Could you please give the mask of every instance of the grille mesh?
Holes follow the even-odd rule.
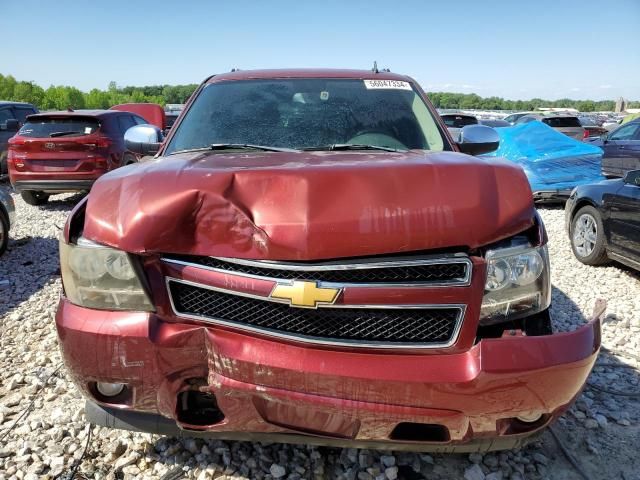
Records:
[[[169,287],[176,311],[179,313],[220,320],[241,326],[251,327],[273,332],[316,339],[335,341],[352,341],[391,344],[447,344],[454,334],[460,313],[459,308],[430,308],[412,309],[336,308],[306,309],[291,307],[285,304],[249,298],[215,291],[170,280]]]
[[[290,280],[304,280],[343,283],[368,283],[372,284],[381,283],[450,283],[454,284],[466,282],[468,263],[451,259],[451,263],[416,265],[401,265],[379,268],[366,268],[346,270],[328,270],[308,271],[277,269],[262,266],[246,265],[221,260],[213,257],[195,256],[181,256],[170,258],[208,267],[239,273]]]

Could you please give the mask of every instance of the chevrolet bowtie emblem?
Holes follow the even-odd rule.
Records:
[[[291,306],[311,308],[317,308],[319,304],[333,304],[342,289],[336,288],[330,288],[318,287],[317,282],[303,281],[293,281],[292,284],[278,284],[269,295],[273,298],[288,300]]]

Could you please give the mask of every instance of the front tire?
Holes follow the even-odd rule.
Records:
[[[8,243],[9,235],[9,224],[8,220],[5,215],[1,210],[0,213],[0,256],[6,251]]]
[[[583,264],[594,266],[606,264],[609,260],[607,255],[603,224],[599,213],[593,206],[584,206],[575,215],[572,221],[571,228],[571,244],[574,255]]]
[[[49,198],[49,194],[41,191],[24,191],[20,193],[22,198],[27,204],[34,206],[44,205],[48,202]]]

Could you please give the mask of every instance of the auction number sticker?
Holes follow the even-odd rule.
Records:
[[[412,90],[412,89],[409,83],[404,81],[388,80],[364,80],[365,87],[368,89],[391,89]]]

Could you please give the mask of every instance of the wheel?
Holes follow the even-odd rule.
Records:
[[[584,206],[575,215],[572,221],[571,230],[571,244],[574,255],[581,262],[587,265],[601,265],[608,262],[602,221],[599,213],[593,206]]]
[[[0,153],[0,177],[6,174],[8,174],[7,157],[7,153],[8,152],[4,151]]]
[[[0,255],[2,255],[6,250],[8,244],[9,234],[9,224],[8,220],[5,215],[1,210],[0,212]]]
[[[41,191],[24,191],[20,193],[22,198],[27,204],[35,206],[47,204],[49,198],[49,194]]]

